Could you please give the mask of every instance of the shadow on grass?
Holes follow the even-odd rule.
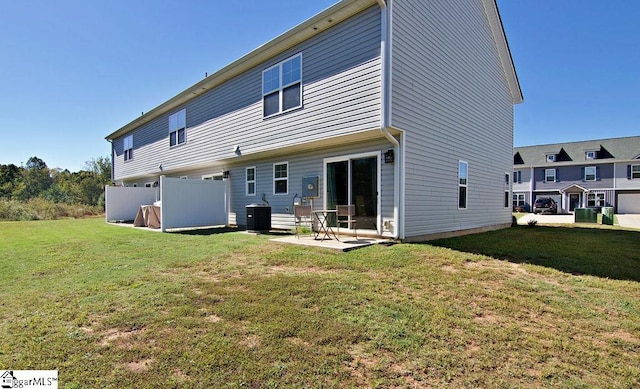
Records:
[[[185,229],[184,230],[168,231],[168,232],[173,234],[190,235],[200,235],[204,236],[222,234],[241,231],[240,229],[232,227],[213,227],[211,228]]]
[[[551,268],[575,275],[589,275],[620,280],[628,280],[640,282],[640,233],[633,231],[596,229],[592,228],[538,227],[517,226],[512,228],[465,236],[431,241],[427,244],[476,254],[480,254],[515,263],[527,263]]]
[[[219,226],[221,227],[201,228],[173,230],[166,231],[173,234],[192,235],[200,235],[202,236],[215,235],[236,232],[245,232],[249,234],[255,235],[259,235],[274,236],[278,237],[286,235],[291,235],[291,232],[287,231],[279,231],[275,230],[269,231],[249,231],[243,228],[233,227],[229,227]]]

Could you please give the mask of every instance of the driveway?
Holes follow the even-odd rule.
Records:
[[[617,214],[616,216],[618,223],[618,225],[622,227],[629,228],[640,229],[640,215],[638,214]]]
[[[527,225],[530,220],[536,220],[538,225],[547,224],[574,224],[574,214],[535,214],[531,213],[522,217],[518,221],[518,225]]]
[[[573,214],[535,214],[531,213],[522,217],[518,221],[518,225],[527,225],[530,220],[537,220],[537,224],[541,225],[548,224],[574,224],[575,219]],[[640,229],[640,214],[616,214],[617,224],[621,227],[627,228]]]

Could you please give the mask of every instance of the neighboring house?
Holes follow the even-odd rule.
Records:
[[[211,75],[106,137],[112,143],[113,181],[126,186],[153,185],[161,175],[194,179],[224,179],[228,186],[229,225],[246,226],[246,205],[266,201],[272,206],[272,227],[289,229],[294,226],[293,203],[303,195],[303,180],[318,178],[318,193],[312,200],[315,209],[335,209],[336,204],[355,204],[358,233],[416,240],[510,226],[511,214],[507,188],[505,202],[492,200],[505,193],[505,175],[510,175],[513,139],[513,104],[522,102],[522,96],[495,0],[343,0]]]
[[[531,211],[536,198],[543,197],[552,197],[564,212],[573,212],[575,208],[591,207],[598,208],[606,206],[615,208],[616,213],[631,213],[640,214],[640,136],[616,138],[514,148],[513,187],[513,206]]]

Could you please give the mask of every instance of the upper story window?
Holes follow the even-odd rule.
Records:
[[[246,195],[249,196],[255,196],[256,192],[256,168],[254,167],[250,167],[246,168]]]
[[[133,157],[133,135],[130,135],[124,138],[124,160],[127,161],[132,159]]]
[[[463,161],[459,161],[458,189],[458,207],[461,209],[467,209],[467,199],[468,177],[468,163]]]
[[[596,159],[597,155],[596,151],[586,151],[585,154],[585,159],[589,160],[593,160]]]
[[[273,165],[274,192],[274,194],[288,194],[288,161],[283,163],[277,163]]]
[[[596,181],[597,177],[597,170],[595,166],[590,166],[592,167],[585,167],[584,170],[584,180],[587,181]]]
[[[263,71],[262,76],[263,108],[263,116],[267,117],[293,109],[298,108],[302,105],[302,90],[301,86],[302,66],[302,54],[299,54]]]
[[[632,179],[640,179],[640,165],[629,165],[629,178]]]
[[[549,162],[555,162],[556,160],[556,155],[554,154],[546,154],[546,161]]]
[[[513,182],[516,183],[521,183],[521,171],[514,171],[513,174]]]
[[[545,169],[545,182],[556,182],[556,177],[557,179],[556,173],[556,169]]]
[[[173,114],[169,118],[169,133],[170,147],[182,144],[186,142],[186,110],[184,109],[180,111]]]

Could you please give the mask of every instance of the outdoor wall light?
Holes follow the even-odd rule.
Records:
[[[387,163],[394,163],[394,150],[392,149],[390,149],[384,153],[384,162]]]
[[[236,145],[233,151],[236,155],[241,155],[240,145]]]
[[[158,165],[158,168],[161,172],[163,169],[163,165],[161,163]]]

